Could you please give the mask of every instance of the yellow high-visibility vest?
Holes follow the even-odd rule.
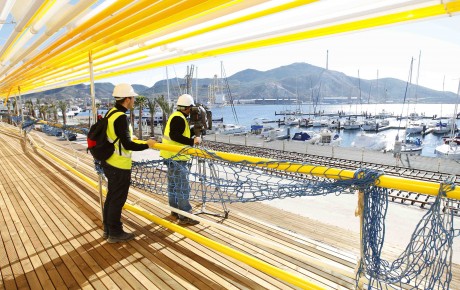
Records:
[[[110,157],[105,161],[111,166],[122,169],[127,169],[127,170],[131,169],[132,165],[132,150],[126,150],[122,145],[119,138],[114,144],[115,150],[111,157]],[[117,118],[125,114],[122,112],[117,112],[112,115],[108,120],[107,133],[107,138],[110,142],[114,142],[117,138],[115,131],[114,123]],[[133,129],[130,123],[128,121],[128,124],[131,140],[133,136]],[[141,144],[146,144],[146,142],[141,140],[134,140],[132,141]],[[116,108],[112,108],[107,114],[110,114],[111,111],[116,110]]]
[[[187,145],[171,140],[170,137],[170,123],[172,119],[176,116],[180,117],[184,120],[185,124],[185,129],[182,133],[183,136],[189,138],[191,136],[189,124],[184,115],[179,111],[175,111],[169,118],[166,125],[162,141],[163,144],[167,144],[181,146]],[[165,150],[160,150],[160,156],[166,159],[172,158],[174,155],[173,161],[174,160],[181,161],[187,161],[191,159],[191,155],[181,155],[175,156],[177,154],[176,152],[172,152]]]

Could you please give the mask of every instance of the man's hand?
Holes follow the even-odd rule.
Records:
[[[202,138],[200,137],[195,137],[194,140],[194,145],[197,145],[201,143],[202,142]]]
[[[134,135],[133,134],[131,139],[134,140],[138,140],[138,137]]]
[[[146,141],[148,146],[150,147],[148,148],[154,148],[154,146],[157,142],[156,140],[150,139]]]

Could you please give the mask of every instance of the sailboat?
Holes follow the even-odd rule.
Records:
[[[411,135],[416,131],[411,132],[407,130],[408,126],[407,125],[403,135],[403,138],[400,142],[398,133],[395,138],[395,142],[393,151],[395,154],[408,153],[421,153],[423,146],[423,142],[419,137]],[[402,110],[404,111],[404,103],[406,103],[407,90],[411,82],[412,78],[413,58],[411,60],[408,82],[406,84],[406,89],[403,102],[403,106]],[[410,117],[408,112],[406,120],[409,121]],[[411,117],[415,118],[414,117],[413,113]],[[409,104],[408,107],[409,109]]]
[[[417,113],[415,112],[417,103],[417,93],[419,77],[420,68],[421,56],[421,52],[420,50],[418,62],[417,73],[416,83],[414,95],[415,95],[414,112],[408,114],[408,122],[406,126],[406,134],[418,134],[423,132],[426,126],[423,121],[421,116]],[[408,102],[408,113],[409,111],[409,100]]]
[[[456,141],[454,138],[451,138],[448,142],[440,145],[435,148],[435,152],[438,157],[447,158],[449,159],[460,160],[460,146]],[[452,119],[451,125],[450,127],[451,131],[450,135],[453,136],[455,132],[456,128],[456,121],[455,119],[457,115],[459,101],[460,89],[460,80],[459,83],[457,94],[457,100],[456,104],[454,108],[454,113]]]
[[[451,126],[454,126],[454,130],[456,130],[456,126],[455,122],[451,122],[451,120],[446,121],[448,122],[443,122],[442,117],[442,103],[441,106],[441,111],[440,116],[441,118],[435,124],[432,131],[433,134],[445,134],[450,132],[451,130]],[[444,75],[443,84],[443,92],[444,94],[444,89],[445,77]]]

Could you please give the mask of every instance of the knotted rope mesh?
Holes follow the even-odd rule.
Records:
[[[454,188],[453,182],[447,182],[440,185],[440,189],[435,201],[417,225],[405,250],[392,262],[382,259],[381,254],[384,242],[385,226],[385,219],[388,206],[388,191],[372,185],[362,189],[364,193],[364,220],[362,232],[363,251],[357,275],[357,282],[363,274],[370,280],[368,284],[374,286],[370,289],[449,289],[449,285],[452,279],[451,269],[452,255],[452,246],[454,237],[458,235],[458,231],[454,230],[451,200],[445,198],[447,192]]]
[[[133,162],[132,173],[132,186],[157,194],[168,196],[168,190],[180,198],[188,198],[193,201],[202,202],[251,202],[303,196],[312,196],[332,194],[354,194],[357,189],[364,192],[364,201],[362,237],[362,247],[363,251],[356,276],[357,288],[361,277],[366,276],[368,289],[448,289],[452,278],[451,269],[452,248],[453,238],[459,234],[453,227],[453,214],[450,210],[449,201],[444,195],[453,188],[453,184],[443,184],[434,203],[417,226],[408,245],[402,254],[392,263],[381,258],[385,232],[385,221],[388,205],[388,190],[377,186],[379,177],[383,172],[366,169],[358,170],[352,178],[341,177],[340,171],[323,169],[320,177],[314,175],[316,166],[285,161],[266,161],[252,162],[244,160],[236,162],[225,160],[211,151],[202,149],[204,158],[193,158],[188,162],[180,162],[173,160],[184,155],[185,148],[171,159]],[[170,185],[168,189],[168,167],[178,168],[179,172],[169,178]],[[172,182],[174,190],[170,189]]]
[[[269,200],[290,197],[324,195],[332,193],[352,193],[349,189],[358,181],[351,179],[343,179],[335,180],[313,176],[307,173],[300,173],[305,168],[297,168],[299,164],[286,161],[250,162],[249,161],[231,162],[223,159],[210,151],[202,150],[209,158],[194,158],[179,170],[184,172],[185,182],[176,178],[177,182],[176,188],[184,187],[177,190],[177,194],[191,190],[189,199],[195,201],[218,202],[248,202]],[[162,195],[168,195],[167,186],[167,175],[168,167],[182,163],[177,161],[173,158],[165,160],[156,160],[133,162],[132,173],[132,186]],[[295,168],[297,172],[289,172],[290,168]],[[283,170],[277,170],[278,166],[283,166]],[[308,163],[304,167],[312,167]],[[182,150],[177,156],[183,155]],[[339,179],[339,175],[334,175]]]

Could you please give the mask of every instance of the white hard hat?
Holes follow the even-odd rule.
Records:
[[[179,97],[177,101],[177,106],[181,106],[185,107],[194,106],[194,101],[192,96],[188,94],[184,94],[180,96]]]
[[[112,96],[116,98],[119,98],[134,97],[139,95],[136,93],[131,85],[126,83],[123,83],[116,85],[114,88]]]

